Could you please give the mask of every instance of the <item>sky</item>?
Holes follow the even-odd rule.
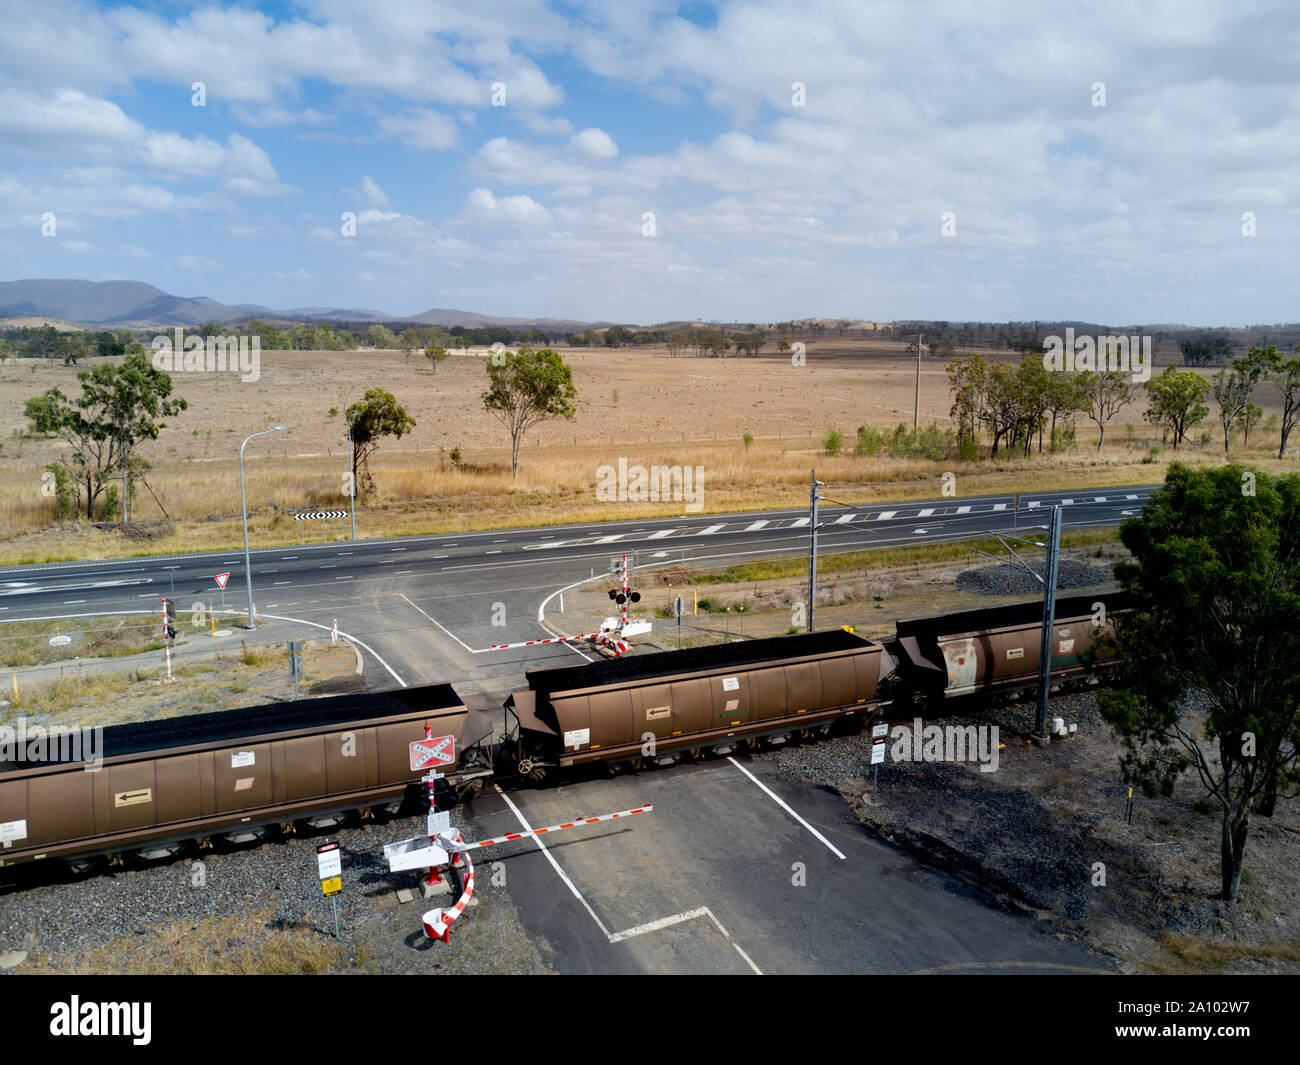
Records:
[[[245,5],[0,0],[0,281],[32,277],[142,280],[173,294],[271,306],[363,308],[405,316],[438,306],[498,315],[648,323],[685,319],[763,323],[804,317],[1232,325],[1296,321],[1300,273],[1300,10],[1291,2],[842,2],[751,0],[736,3],[341,0]]]

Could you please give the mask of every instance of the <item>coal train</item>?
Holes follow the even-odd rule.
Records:
[[[449,683],[304,700],[104,728],[97,772],[83,760],[0,760],[0,867],[54,858],[85,872],[105,858],[151,861],[173,855],[192,842],[252,843],[270,830],[326,829],[349,817],[394,815],[426,794],[409,762],[409,745],[427,736],[454,736],[457,761],[445,768],[444,789],[461,802],[475,797],[490,782],[523,779],[536,783],[593,762],[615,772],[815,738],[876,719],[901,720],[924,714],[943,715],[954,701],[1021,693],[1037,686],[1042,608],[1028,602],[898,622],[895,637],[877,641],[838,629],[526,671],[527,687],[508,696],[500,715],[467,707]],[[1052,686],[1095,684],[1114,661],[1114,616],[1124,608],[1117,594],[1058,599],[1051,666]]]

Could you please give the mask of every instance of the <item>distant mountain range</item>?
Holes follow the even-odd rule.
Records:
[[[391,322],[424,325],[481,327],[495,325],[536,328],[575,332],[608,326],[615,323],[545,318],[533,319],[491,316],[439,307],[406,318],[372,310],[313,307],[279,310],[252,304],[227,305],[206,297],[181,297],[168,294],[149,284],[131,281],[96,282],[68,279],[27,279],[0,283],[0,317],[46,316],[86,325],[149,326],[199,325],[208,322],[221,324],[255,317],[270,320],[329,320],[355,322]]]

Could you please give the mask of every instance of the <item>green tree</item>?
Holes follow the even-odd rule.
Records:
[[[433,343],[425,349],[425,357],[430,360],[432,369],[436,373],[437,368],[440,363],[449,357],[450,353],[441,343]]]
[[[824,449],[826,454],[830,456],[835,456],[841,453],[843,445],[843,434],[839,431],[835,429],[830,429],[827,433],[824,442]]]
[[[372,490],[374,486],[369,467],[369,457],[378,449],[380,440],[386,436],[402,437],[417,424],[398,403],[392,394],[380,388],[367,389],[362,399],[348,406],[345,412],[352,452],[352,473],[357,494]]]
[[[1119,626],[1124,659],[1117,685],[1100,699],[1102,713],[1124,742],[1123,768],[1149,794],[1171,794],[1179,776],[1190,766],[1221,814],[1221,895],[1231,902],[1238,893],[1252,806],[1270,812],[1273,798],[1300,783],[1295,760],[1300,732],[1300,476],[1277,479],[1233,465],[1198,472],[1176,463],[1139,518],[1125,522],[1120,535],[1133,558],[1117,566],[1117,576],[1135,605]]]
[[[64,397],[57,389],[53,389],[42,395],[28,399],[24,405],[24,416],[30,420],[30,432],[34,435],[49,436],[58,432],[63,414],[60,401]]]
[[[577,392],[572,380],[572,370],[553,349],[534,350],[522,345],[516,354],[509,351],[494,352],[486,362],[490,388],[481,395],[484,408],[498,418],[506,427],[510,435],[512,451],[512,476],[517,476],[521,443],[527,431],[542,421],[559,417],[572,420],[576,413],[574,402]]]
[[[1102,451],[1107,423],[1125,406],[1132,400],[1133,388],[1125,371],[1106,371],[1096,370],[1079,374],[1080,408],[1099,428],[1098,453]]]
[[[1269,365],[1268,377],[1282,393],[1283,408],[1280,429],[1281,435],[1278,455],[1281,459],[1285,453],[1289,437],[1300,414],[1300,358],[1294,358],[1284,362],[1274,347],[1265,348]],[[1300,344],[1297,344],[1295,351],[1300,352]]]
[[[132,456],[133,449],[144,440],[155,439],[167,424],[159,419],[174,416],[188,407],[184,398],[172,397],[172,379],[167,373],[153,366],[144,353],[127,355],[121,363],[106,363],[78,374],[83,394],[71,402],[56,388],[44,395],[55,404],[57,431],[74,449],[62,462],[85,495],[86,518],[94,518],[94,505],[114,473],[120,471],[126,483],[122,501],[123,507],[133,494],[132,481],[144,465]],[[130,520],[124,509],[123,519]]]
[[[1181,371],[1170,365],[1163,374],[1147,382],[1148,408],[1144,415],[1145,420],[1159,426],[1173,437],[1172,443],[1175,450],[1191,429],[1202,421],[1209,412],[1203,401],[1210,392],[1210,382],[1190,371]]]
[[[1248,402],[1243,409],[1239,418],[1238,423],[1241,433],[1241,440],[1243,447],[1247,445],[1249,434],[1260,422],[1264,412],[1259,406],[1252,402]]]
[[[1223,431],[1225,456],[1229,449],[1229,435],[1232,426],[1245,409],[1256,386],[1276,356],[1276,347],[1265,349],[1251,348],[1247,356],[1234,360],[1232,368],[1223,370],[1214,376],[1212,389],[1214,397],[1219,407],[1219,415]]]

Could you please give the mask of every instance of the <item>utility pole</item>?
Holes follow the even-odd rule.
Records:
[[[1052,652],[1054,645],[1054,624],[1060,533],[1061,506],[1052,506],[1048,533],[1047,556],[1045,568],[1043,622],[1040,651],[1038,705],[1036,737],[1041,744],[1049,742],[1047,727],[1048,701]]]
[[[816,481],[814,469],[811,473],[810,500],[810,553],[807,628],[808,632],[813,632],[815,628],[815,607],[817,558],[818,505],[819,501],[818,488],[824,486],[823,482]]]
[[[921,363],[922,343],[922,339],[923,335],[919,333],[917,350],[916,365],[914,407],[914,434],[919,429],[919,375]]]
[[[345,420],[348,426],[348,447],[350,471],[348,476],[350,502],[349,511],[351,518],[351,538],[354,542],[356,538],[355,521],[355,471],[352,465],[353,447],[351,433],[351,423],[345,411]]]

